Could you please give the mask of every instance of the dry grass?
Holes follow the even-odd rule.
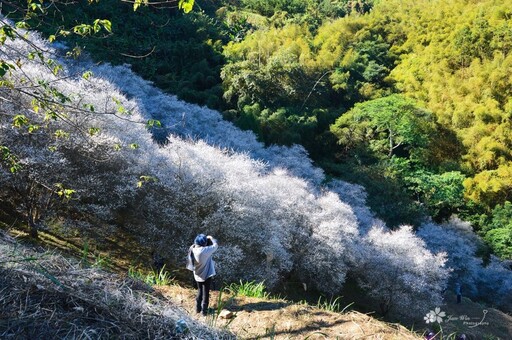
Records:
[[[78,261],[67,259],[57,254],[22,246],[0,230],[0,338],[47,339],[228,339],[235,338],[227,332],[210,329],[205,325],[190,318],[185,311],[154,291],[151,287],[128,277],[123,277],[94,268],[83,268]],[[178,321],[187,325],[187,330],[183,332],[177,326]]]

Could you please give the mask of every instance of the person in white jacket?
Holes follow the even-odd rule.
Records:
[[[194,244],[189,249],[187,268],[193,272],[195,281],[196,281],[198,290],[196,298],[196,312],[201,313],[205,316],[207,315],[209,302],[209,294],[212,278],[216,274],[215,269],[215,264],[212,258],[213,253],[218,249],[218,244],[216,239],[209,235],[199,234],[195,239]]]

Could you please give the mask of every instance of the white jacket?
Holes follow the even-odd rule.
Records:
[[[215,268],[215,264],[212,258],[213,253],[218,249],[218,245],[217,240],[212,238],[212,245],[202,247],[195,244],[190,247],[189,251],[187,268],[194,271],[194,277],[197,282],[203,282],[210,277],[216,275]]]

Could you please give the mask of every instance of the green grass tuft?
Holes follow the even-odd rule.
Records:
[[[149,285],[169,285],[174,283],[174,279],[169,272],[165,270],[165,265],[159,270],[152,270],[148,272],[145,272],[142,270],[131,267],[129,268],[128,275],[131,277],[142,281]]]
[[[225,289],[232,294],[242,296],[260,298],[270,298],[270,294],[265,291],[264,281],[257,283],[253,281],[248,282],[244,282],[240,279],[240,283],[233,283],[226,287]]]

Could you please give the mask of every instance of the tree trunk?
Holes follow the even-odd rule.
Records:
[[[31,238],[37,239],[38,237],[38,227],[37,223],[34,222],[31,216],[29,216],[29,222],[28,220],[29,230],[29,234]]]
[[[38,238],[38,230],[39,220],[38,216],[37,209],[33,207],[29,209],[28,214],[28,221],[29,233],[30,237],[35,239]]]

